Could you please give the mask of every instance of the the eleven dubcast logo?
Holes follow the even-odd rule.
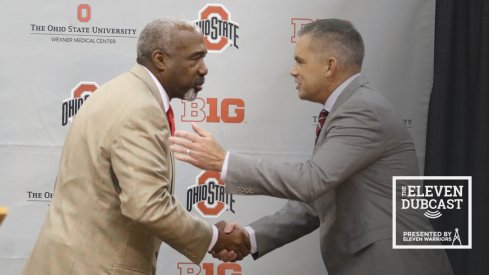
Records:
[[[418,248],[422,249],[445,248],[457,248],[470,249],[472,244],[471,229],[472,225],[471,214],[471,177],[443,177],[421,176],[417,177],[394,177],[393,182],[393,231],[398,233],[393,235],[393,248]],[[442,230],[417,229],[415,225],[411,225],[411,230],[400,229],[405,227],[397,226],[397,215],[403,214],[408,215],[415,212],[422,212],[425,217],[432,220],[436,220],[449,225]],[[445,219],[445,216],[452,216],[465,217],[467,214],[467,220],[458,224],[454,224],[453,219]],[[398,187],[400,187],[400,194],[397,193]]]

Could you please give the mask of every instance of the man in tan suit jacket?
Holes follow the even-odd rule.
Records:
[[[169,102],[172,98],[194,99],[202,87],[207,70],[204,61],[207,50],[204,44],[202,35],[192,24],[166,18],[155,20],[147,25],[141,33],[138,41],[137,58],[138,64],[129,72],[123,74],[110,81],[97,90],[81,108],[72,124],[65,141],[55,188],[55,194],[37,241],[22,274],[155,274],[158,252],[162,240],[196,264],[213,248],[232,246],[244,255],[249,254],[249,245],[237,246],[247,237],[241,232],[234,235],[222,234],[223,223],[211,225],[191,215],[173,198],[174,184],[174,159],[167,142],[172,130],[165,113],[170,109]]]

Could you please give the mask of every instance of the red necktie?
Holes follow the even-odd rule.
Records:
[[[318,122],[316,130],[316,136],[315,145],[317,142],[317,140],[325,121],[327,116],[330,113],[327,110],[323,109],[322,109],[320,113],[318,118]]]
[[[173,136],[175,131],[175,127],[174,116],[171,106],[169,106],[168,111],[166,113],[167,119],[169,123],[171,134]]]

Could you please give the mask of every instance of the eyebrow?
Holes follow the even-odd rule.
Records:
[[[198,51],[193,53],[188,57],[192,59],[193,58],[202,57],[206,56],[207,52],[205,51]]]

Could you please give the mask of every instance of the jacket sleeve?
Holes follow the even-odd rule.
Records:
[[[381,120],[373,110],[366,108],[358,106],[346,106],[332,118],[327,127],[327,136],[321,142],[310,160],[302,163],[279,163],[253,157],[249,157],[235,154],[230,154],[226,183],[226,190],[231,193],[250,195],[265,195],[296,200],[306,202],[311,202],[334,188],[339,184],[380,157],[384,151],[384,140]]]
[[[286,244],[294,241],[310,233],[319,227],[319,218],[312,208],[307,204],[295,201],[289,201],[278,211],[272,215],[263,217],[249,225],[251,226],[255,232],[258,252],[252,255],[255,260],[278,248]]]

